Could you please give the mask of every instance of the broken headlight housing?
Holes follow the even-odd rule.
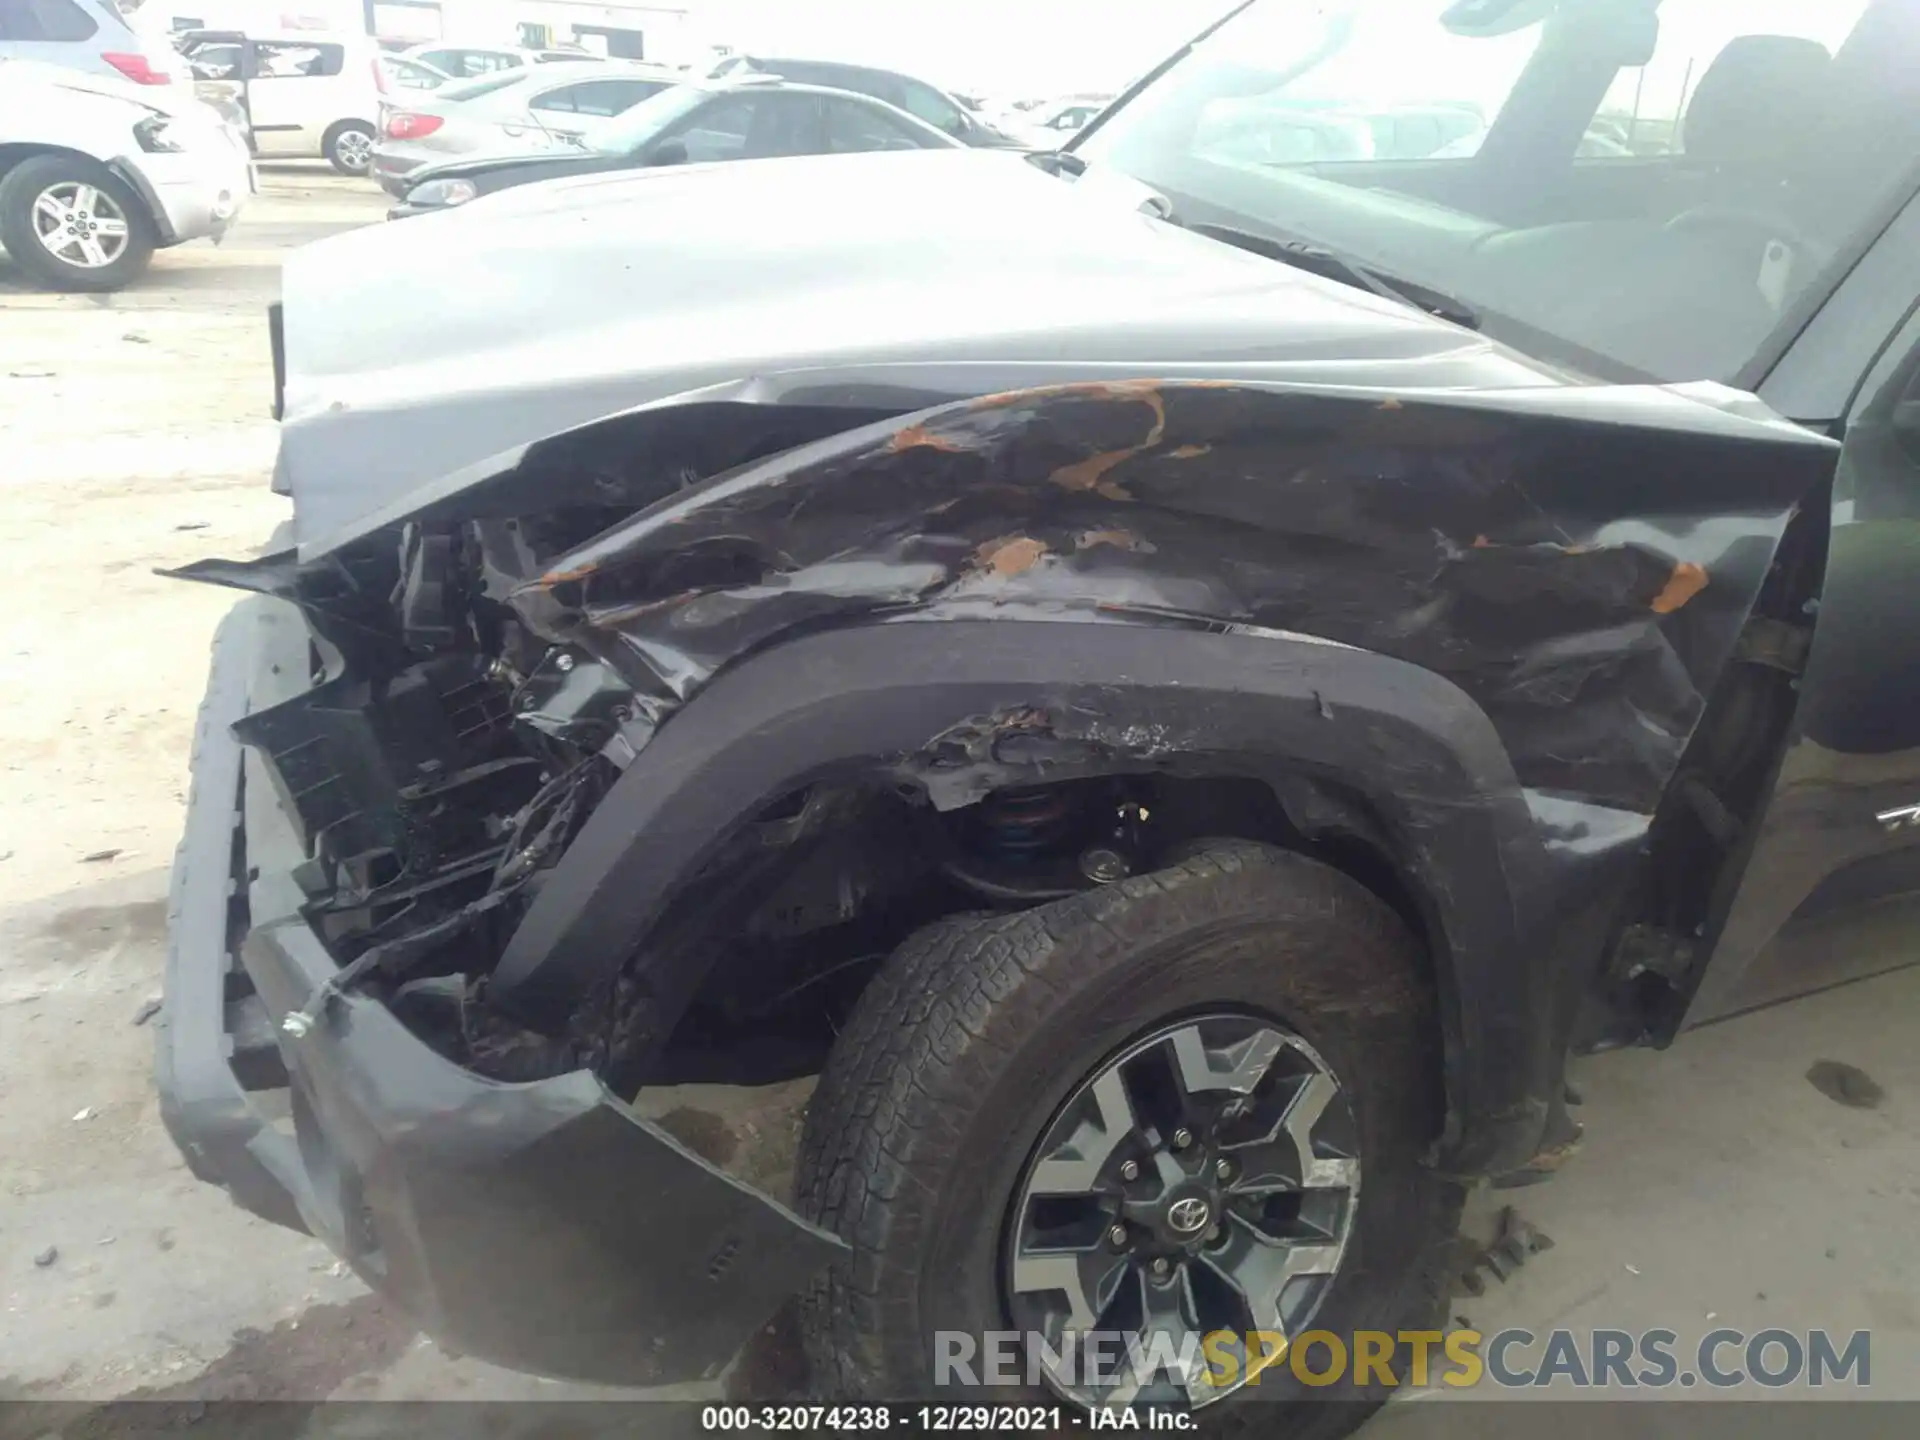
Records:
[[[133,124],[133,133],[142,151],[149,153],[177,153],[183,151],[185,147],[168,133],[172,124],[172,117],[157,112]]]
[[[450,207],[466,203],[478,195],[477,187],[470,180],[450,178],[427,180],[409,190],[406,197],[407,203],[419,207]]]

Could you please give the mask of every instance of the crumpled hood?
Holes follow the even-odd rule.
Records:
[[[309,246],[289,258],[283,278],[286,379],[278,486],[295,496],[297,539],[309,548],[457,470],[483,480],[491,458],[577,425],[708,386],[806,375],[816,403],[870,404],[882,393],[900,410],[1027,385],[1131,376],[1237,378],[1416,388],[1555,385],[1560,377],[1478,336],[1393,303],[1182,230],[1138,211],[1142,189],[1122,176],[1055,179],[1012,152],[958,150],[740,162],[583,177],[510,189],[449,213],[371,227]]]

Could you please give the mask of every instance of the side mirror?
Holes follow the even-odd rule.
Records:
[[[689,158],[687,148],[683,141],[675,139],[663,141],[649,149],[645,155],[645,163],[649,166],[660,166],[686,164]]]

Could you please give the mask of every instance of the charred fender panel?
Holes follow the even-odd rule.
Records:
[[[493,975],[492,998],[537,1023],[553,1026],[627,958],[648,921],[745,813],[807,781],[883,763],[899,778],[926,786],[940,805],[960,805],[991,786],[1155,766],[1264,776],[1277,786],[1302,775],[1338,775],[1362,788],[1386,823],[1406,868],[1435,906],[1449,1025],[1450,1088],[1460,1129],[1442,1163],[1467,1172],[1523,1162],[1537,1136],[1549,1083],[1548,979],[1528,943],[1539,929],[1524,913],[1543,893],[1542,853],[1505,752],[1483,714],[1448,680],[1392,659],[1308,641],[1121,626],[963,622],[882,626],[806,637],[736,666],[701,698],[697,723],[668,725],[641,751],[548,879]]]
[[[499,1000],[550,1027],[631,951],[695,857],[756,804],[820,767],[937,753],[937,736],[969,717],[1042,712],[1054,734],[1096,741],[1109,768],[1197,752],[1327,767],[1401,808],[1400,842],[1446,937],[1455,1123],[1446,1163],[1466,1173],[1522,1160],[1538,1129],[1568,978],[1590,975],[1631,857],[1738,637],[1795,503],[1830,478],[1835,448],[1724,390],[1592,387],[1414,397],[1230,382],[1124,381],[991,395],[810,442],[651,506],[525,580],[510,598],[537,632],[591,649],[659,702],[628,733],[641,758],[555,874],[509,946],[495,981]],[[1392,717],[1413,731],[1446,734],[1460,705],[1414,682],[1442,675],[1501,754],[1456,767],[1472,784],[1414,784],[1435,759],[1381,758],[1372,744],[1317,745],[1326,713]],[[1385,660],[1213,632],[1238,626],[1329,640],[1398,660],[1408,705],[1343,695],[1344,678]],[[1556,874],[1577,892],[1592,938],[1538,933],[1525,916],[1551,913]],[[870,627],[844,651],[794,635],[851,624]],[[976,791],[1011,777],[991,765],[955,778]],[[964,620],[1078,621],[1076,627],[961,625]],[[942,620],[936,629],[871,630],[874,620]],[[711,683],[691,727],[671,715]],[[1489,829],[1475,838],[1453,832],[1470,815]],[[1287,674],[1256,682],[1284,652]]]
[[[1666,389],[1601,387],[1417,400],[1236,384],[1138,382],[1069,386],[988,397],[812,442],[647,508],[529,579],[513,600],[539,631],[601,651],[640,688],[684,700],[734,659],[795,632],[894,612],[942,617],[1124,616],[1261,625],[1387,653],[1450,677],[1492,718],[1523,786],[1650,816],[1749,611],[1795,501],[1831,476],[1835,447],[1782,423]]]

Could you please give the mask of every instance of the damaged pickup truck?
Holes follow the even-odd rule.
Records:
[[[318,1236],[449,1347],[548,1375],[638,1385],[712,1377],[794,1295],[821,1394],[897,1400],[937,1389],[936,1331],[1035,1335],[1048,1404],[1167,1399],[1227,1420],[1299,1391],[1213,1366],[1083,1366],[1074,1336],[1124,1331],[1164,1359],[1212,1332],[1427,1329],[1464,1185],[1542,1176],[1575,1148],[1562,1073],[1570,1052],[1669,1041],[1686,1025],[1904,961],[1910,945],[1873,942],[1920,892],[1920,201],[1920,9],[1911,0],[1775,3],[1764,35],[1705,0],[1264,0],[1185,47],[1062,153],[851,154],[561,182],[313,245],[290,260],[272,328],[289,527],[268,555],[178,572],[247,592],[216,637],[176,883],[160,1092],[189,1165],[252,1211]],[[630,1104],[652,1088],[817,1076],[791,1195],[761,1194],[693,1153]],[[1381,89],[1460,85],[1462,126],[1429,135]],[[1302,160],[1301,135],[1363,122],[1371,157]]]

